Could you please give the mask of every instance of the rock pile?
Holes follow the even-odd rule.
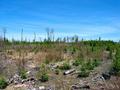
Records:
[[[22,81],[21,77],[17,74],[16,74],[11,78],[10,79],[8,82],[9,84],[13,83],[14,84],[18,84],[22,82]]]

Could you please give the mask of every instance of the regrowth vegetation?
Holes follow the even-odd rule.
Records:
[[[37,69],[37,73],[35,73],[35,78],[41,82],[48,82],[51,80],[51,76],[54,75],[57,77],[61,76],[61,73],[74,69],[73,70],[77,71],[77,76],[82,78],[83,77],[88,77],[91,72],[97,67],[102,64],[100,63],[105,60],[109,60],[113,61],[112,68],[113,71],[114,69],[115,74],[118,75],[120,74],[120,51],[119,49],[120,45],[118,42],[99,40],[88,40],[90,41],[81,40],[76,36],[71,37],[59,38],[55,40],[53,37],[53,35],[49,35],[50,33],[51,32],[47,32],[48,36],[48,38],[43,41],[36,41],[35,38],[33,42],[26,41],[28,40],[23,40],[23,36],[21,41],[18,41],[14,40],[10,41],[6,39],[2,40],[1,38],[0,43],[0,53],[5,53],[6,57],[5,57],[6,59],[7,55],[14,61],[17,68],[17,71],[14,72],[19,72],[19,76],[23,79],[27,79],[27,72],[29,64],[33,65],[37,65],[34,67],[38,67],[39,64],[39,69]],[[0,88],[5,88],[7,84],[5,80],[6,79],[0,78]],[[4,68],[5,67],[1,64],[4,62],[0,63],[0,71],[1,75],[5,75]],[[10,72],[8,71],[7,71],[5,72]]]
[[[116,52],[115,59],[113,61],[113,65],[112,69],[114,70],[114,74],[119,75],[120,75],[120,49],[118,48]]]
[[[7,86],[8,85],[6,80],[2,77],[0,77],[0,89],[5,89]]]

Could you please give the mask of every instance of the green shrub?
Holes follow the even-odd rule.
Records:
[[[114,70],[114,72],[117,72],[114,74],[118,74],[119,76],[120,72],[120,50],[118,49],[116,53],[115,58],[113,61],[113,66],[112,66]]]
[[[19,73],[21,78],[24,79],[26,79],[27,78],[26,71],[25,69],[21,69]]]
[[[50,60],[46,59],[45,62],[45,64],[49,64],[50,62]]]
[[[47,74],[48,73],[43,73],[40,78],[40,81],[43,82],[44,82],[48,81],[49,77]]]
[[[63,65],[59,67],[61,70],[67,70],[71,69],[71,66],[67,63],[63,63]]]
[[[5,79],[4,78],[0,78],[0,89],[5,89],[7,86],[8,85]]]
[[[118,59],[113,60],[113,67],[111,68],[113,68],[116,75],[120,75],[120,58]]]
[[[42,82],[45,82],[49,80],[49,77],[47,73],[47,69],[45,64],[41,64],[40,67],[40,69],[36,75],[37,79],[38,79]]]
[[[84,67],[88,70],[92,70],[100,64],[100,61],[95,59],[96,60],[89,60],[88,62],[84,63]]]
[[[107,46],[106,49],[106,51],[110,51],[110,46]]]
[[[96,59],[94,59],[92,63],[94,67],[96,67],[100,65],[100,61]]]
[[[78,66],[82,63],[81,59],[76,59],[73,63],[74,66]]]
[[[93,66],[92,61],[89,60],[85,65],[85,68],[88,70],[93,70],[94,68],[94,64]]]
[[[84,67],[81,67],[79,74],[78,72],[78,77],[88,77],[90,72],[83,66]]]
[[[78,77],[88,77],[89,75],[89,71],[81,71],[78,75]]]

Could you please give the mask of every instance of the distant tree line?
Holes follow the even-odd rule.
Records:
[[[104,43],[104,45],[108,43],[108,42],[112,44],[116,43],[110,40],[109,41],[101,40],[101,37],[98,38],[98,40],[84,40],[83,38],[81,39],[76,35],[75,35],[71,37],[67,36],[62,38],[60,37],[56,37],[55,39],[55,33],[53,28],[46,28],[46,33],[47,37],[43,39],[39,38],[39,40],[35,40],[37,39],[37,36],[35,32],[33,33],[34,37],[32,41],[27,39],[28,38],[24,38],[24,29],[21,30],[21,40],[17,40],[13,38],[12,39],[10,42],[9,38],[8,40],[6,36],[7,30],[6,28],[2,28],[2,32],[0,34],[0,42],[4,42],[5,45],[5,43],[8,44],[12,44],[10,43],[17,44],[21,44],[19,43],[27,44],[31,44],[46,43],[75,43],[84,42],[84,44],[88,44],[93,47],[97,45],[103,45]]]

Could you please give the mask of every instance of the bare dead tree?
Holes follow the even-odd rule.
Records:
[[[23,40],[23,28],[21,31],[21,43]]]
[[[54,29],[52,28],[53,29],[47,28],[46,27],[47,37],[48,42],[49,41],[53,41],[54,43]]]
[[[4,36],[3,37],[5,43],[6,38],[6,34],[7,30],[4,26],[3,30],[3,34]]]
[[[64,36],[63,41],[65,44],[67,40],[66,41],[66,37],[65,38]]]
[[[25,42],[28,42],[27,37],[25,37]]]
[[[99,41],[101,41],[101,37],[99,37]]]
[[[79,40],[79,38],[76,34],[75,36],[75,42],[77,43]]]
[[[51,32],[51,38],[54,43],[54,29],[52,27]]]
[[[4,45],[3,42],[2,31],[0,31],[0,51],[2,51]]]
[[[50,29],[48,28],[46,28],[47,36],[47,40],[50,41]]]
[[[2,46],[4,50],[5,52],[6,50],[6,41],[5,43],[6,39],[6,35],[7,29],[5,27],[1,30],[3,30],[3,39]]]
[[[67,43],[68,43],[70,38],[67,36]]]
[[[42,42],[41,36],[40,38],[39,36],[39,41]]]
[[[34,37],[33,42],[37,41],[36,40],[36,33],[34,31]]]

